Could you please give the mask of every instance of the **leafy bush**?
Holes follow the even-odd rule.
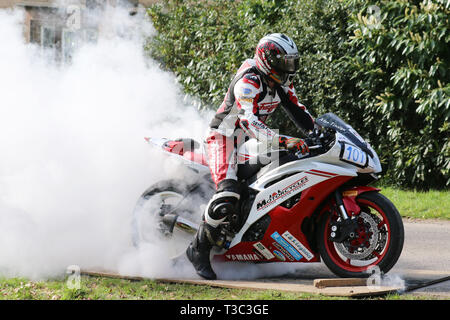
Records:
[[[354,34],[348,42],[349,46],[357,50],[355,55],[342,57],[341,61],[345,61],[346,69],[353,73],[352,82],[358,94],[357,108],[363,115],[363,122],[373,126],[369,130],[370,138],[379,146],[381,155],[390,169],[389,178],[393,184],[423,188],[450,186],[450,70],[449,59],[450,55],[449,12],[450,1],[378,1],[370,6],[363,7],[357,14],[353,15],[350,27]]]
[[[174,72],[184,86],[186,93],[200,98],[204,106],[209,105],[218,106],[222,101],[232,77],[242,62],[247,58],[253,56],[256,44],[260,38],[270,31],[269,24],[276,23],[281,16],[278,12],[282,5],[283,1],[230,1],[223,0],[213,1],[184,1],[170,0],[152,6],[148,11],[155,27],[160,32],[148,46],[152,56],[162,63],[164,67]]]
[[[232,1],[221,0],[215,1],[182,1],[170,0],[152,6],[148,12],[159,34],[150,42],[148,48],[152,56],[166,68],[174,72],[184,86],[186,93],[198,97],[204,102],[203,107],[208,105],[214,108],[222,102],[230,81],[243,61],[254,56],[256,44],[264,35],[275,32],[283,32],[292,37],[297,44],[301,53],[301,68],[296,83],[296,89],[304,104],[311,106],[310,110],[316,115],[330,110],[330,106],[345,102],[333,86],[342,72],[335,70],[335,66],[329,62],[347,53],[343,44],[350,34],[346,31],[349,12],[341,3],[334,1],[282,1],[278,0],[266,1],[262,0]],[[291,124],[276,116],[273,121],[281,130],[290,130]],[[341,86],[345,85],[345,81],[340,81]],[[316,19],[319,15],[324,19]]]
[[[256,44],[261,37],[271,32],[283,32],[292,37],[298,46],[301,56],[301,67],[295,85],[298,96],[315,117],[331,110],[348,122],[374,145],[382,160],[384,169],[388,168],[387,177],[392,184],[425,189],[431,187],[441,188],[450,186],[450,132],[449,45],[448,20],[449,4],[443,0],[425,1],[374,1],[372,6],[361,0],[295,0],[191,1],[169,0],[151,7],[148,12],[159,34],[148,42],[149,53],[166,68],[175,73],[189,95],[199,98],[203,102],[202,107],[217,108],[222,101],[231,79],[243,60],[253,56]],[[281,111],[276,112],[268,124],[284,133],[295,135],[296,131]]]

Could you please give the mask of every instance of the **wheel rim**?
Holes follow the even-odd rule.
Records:
[[[135,212],[135,222],[136,237],[134,241],[140,246],[144,244],[155,244],[164,249],[170,257],[174,257],[184,252],[192,237],[176,229],[169,233],[160,219],[163,206],[166,214],[177,207],[184,198],[182,194],[171,191],[162,191],[140,199]]]
[[[347,240],[342,243],[336,243],[330,240],[330,234],[331,232],[330,223],[332,219],[336,220],[336,215],[332,214],[327,218],[326,231],[324,234],[324,241],[326,250],[333,263],[345,271],[361,273],[371,267],[380,264],[389,249],[391,236],[391,228],[386,213],[376,204],[371,201],[364,199],[357,199],[357,203],[361,208],[361,213],[354,217],[358,220],[358,227],[355,238]]]
[[[137,211],[136,218],[137,227],[138,229],[139,241],[148,242],[153,242],[155,239],[154,235],[155,225],[157,230],[161,229],[159,218],[164,206],[170,206],[174,207],[182,200],[183,196],[177,192],[167,191],[159,192],[147,197],[141,198],[139,204]],[[168,234],[164,235],[168,237]]]

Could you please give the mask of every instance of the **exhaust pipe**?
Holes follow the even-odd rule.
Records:
[[[175,227],[178,229],[183,231],[189,233],[195,234],[197,231],[199,227],[199,225],[179,216],[175,214],[167,214],[162,217],[162,221],[167,227],[169,232],[172,233]]]

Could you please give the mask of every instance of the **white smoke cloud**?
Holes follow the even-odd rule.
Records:
[[[153,276],[167,270],[168,260],[162,259],[164,251],[158,247],[135,250],[130,243],[132,210],[139,195],[151,184],[167,176],[178,174],[175,169],[169,173],[163,159],[145,143],[144,136],[189,137],[203,138],[207,122],[193,107],[182,103],[183,94],[171,73],[161,71],[155,62],[144,56],[143,40],[154,32],[151,23],[142,13],[131,17],[126,10],[110,9],[103,31],[96,43],[85,44],[76,52],[70,65],[56,65],[48,60],[39,47],[24,42],[22,30],[24,12],[20,10],[0,10],[0,276],[22,276],[32,278],[44,278],[62,275],[68,265],[78,265],[83,269],[98,268],[109,270],[125,269]]]
[[[167,164],[162,156],[145,144],[144,136],[169,137],[193,137],[202,141],[211,115],[203,116],[189,103],[184,102],[184,96],[173,75],[160,69],[157,63],[146,57],[143,48],[143,41],[155,32],[148,18],[142,12],[131,17],[126,10],[108,8],[98,41],[94,43],[86,43],[76,51],[71,64],[59,65],[48,59],[52,55],[35,45],[25,43],[23,36],[24,11],[20,10],[0,10],[0,271],[0,276],[12,277],[17,276],[39,279],[63,276],[68,266],[77,265],[83,269],[114,271],[129,275],[139,275],[151,277],[197,277],[190,263],[178,263],[174,268],[162,243],[146,244],[137,249],[131,245],[131,228],[132,212],[138,197],[148,186],[157,181],[182,174],[175,166]],[[295,271],[297,266],[227,265],[215,265],[221,279],[253,279],[257,277],[283,274]]]

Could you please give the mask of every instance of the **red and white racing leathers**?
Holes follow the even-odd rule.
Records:
[[[269,115],[273,113],[280,104],[296,124],[307,130],[312,130],[314,126],[314,120],[303,105],[298,101],[292,84],[288,87],[281,86],[277,89],[271,89],[263,79],[253,59],[247,59],[239,69],[230,86],[223,102],[210,123],[211,133],[206,140],[209,161],[212,177],[217,186],[222,181],[226,179],[237,180],[236,171],[236,148],[243,138],[243,134],[236,134],[236,129],[241,128],[248,136],[256,138],[267,145],[278,139],[277,133],[267,126],[265,122]]]

